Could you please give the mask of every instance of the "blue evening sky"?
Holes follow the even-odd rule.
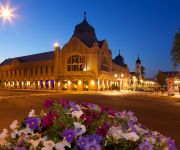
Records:
[[[145,71],[147,77],[152,77],[159,70],[168,71],[173,70],[170,56],[170,52],[175,33],[180,26],[180,0],[11,0],[11,5],[18,8],[15,13],[21,18],[19,19],[14,19],[12,24],[7,22],[3,24],[0,19],[0,62],[7,58],[15,57],[53,50],[53,43],[57,41],[60,43],[61,47],[69,40],[73,33],[75,25],[79,23],[83,20],[83,12],[87,10],[87,20],[96,30],[97,38],[100,40],[105,39],[108,41],[109,47],[112,51],[114,57],[118,54],[118,50],[121,49],[121,55],[123,56],[131,71],[135,71],[135,61],[139,52],[139,54],[143,65],[146,69]],[[0,3],[6,3],[6,0],[0,0]]]

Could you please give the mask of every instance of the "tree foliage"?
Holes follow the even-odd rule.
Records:
[[[159,72],[156,76],[157,83],[160,85],[161,85],[161,87],[164,85],[166,85],[166,76],[163,72],[159,71]]]
[[[178,67],[180,64],[180,29],[179,27],[178,31],[175,36],[172,49],[171,52],[171,59],[173,63],[174,68]]]

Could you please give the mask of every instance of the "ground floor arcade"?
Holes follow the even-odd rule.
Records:
[[[19,81],[1,81],[1,88],[18,89],[32,89],[56,90],[62,90],[85,91],[94,91],[99,90],[97,91],[110,90],[124,90],[128,88],[128,83],[122,80],[121,81],[117,80],[99,79],[86,79],[81,78],[77,79],[63,79],[57,80],[53,79],[49,80],[44,80],[26,81],[27,80]]]

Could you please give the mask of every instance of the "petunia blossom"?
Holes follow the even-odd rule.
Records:
[[[72,117],[77,119],[78,121],[83,113],[80,109],[79,111],[73,111],[72,113]]]

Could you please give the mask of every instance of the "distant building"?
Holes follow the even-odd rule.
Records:
[[[0,65],[0,77],[1,87],[6,88],[29,89],[46,89],[69,90],[110,90],[114,88],[124,89],[128,89],[128,80],[130,76],[128,65],[124,63],[124,59],[120,54],[112,60],[112,54],[109,48],[106,40],[99,41],[96,36],[95,29],[87,22],[86,13],[83,20],[80,24],[75,26],[75,29],[73,34],[69,41],[61,49],[57,43],[54,47],[54,51],[19,57],[13,58],[9,58],[3,61]]]
[[[159,75],[160,73],[165,75],[165,79],[166,81],[167,87],[170,85],[172,85],[175,92],[179,91],[177,92],[179,92],[180,88],[180,71],[159,71]]]
[[[136,61],[136,74],[138,79],[141,80],[142,78],[142,69],[141,66],[142,68],[141,63],[141,59],[140,61],[139,56],[138,54],[138,59]]]

